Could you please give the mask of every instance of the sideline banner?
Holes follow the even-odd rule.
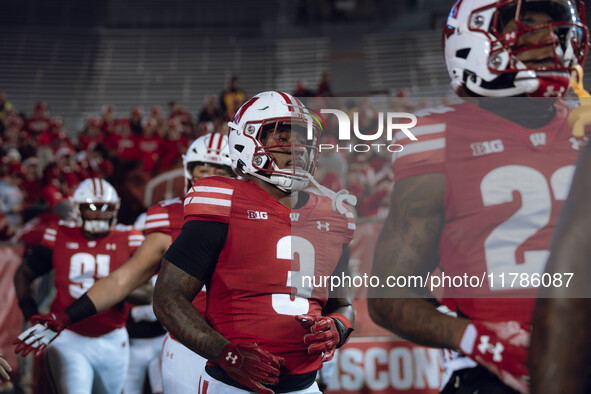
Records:
[[[418,346],[406,341],[396,340],[391,337],[355,337],[338,352],[336,369],[328,386],[328,393],[363,393],[386,394],[402,393],[411,394],[434,394],[439,392],[442,371],[440,350]]]

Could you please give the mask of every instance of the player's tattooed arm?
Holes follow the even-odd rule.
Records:
[[[535,308],[532,326],[530,360],[531,392],[539,393],[574,392],[585,392],[587,380],[591,373],[591,337],[588,332],[591,325],[591,303],[589,281],[591,274],[591,244],[589,240],[591,232],[591,179],[589,175],[591,171],[591,144],[588,144],[581,156],[573,179],[570,193],[561,213],[561,217],[554,235],[552,250],[546,268],[546,273],[555,274],[573,273],[572,280],[568,287],[558,284],[542,289]]]
[[[167,260],[163,258],[161,269],[154,290],[154,312],[160,322],[182,343],[190,349],[211,361],[217,363],[223,347],[229,341],[211,327],[193,305],[192,301],[202,288],[204,282],[190,275]]]
[[[334,298],[330,298],[327,303],[323,309],[323,315],[327,315],[331,313],[336,313],[340,314],[344,316],[348,319],[352,326],[354,326],[355,320],[355,313],[352,304],[351,298],[344,296],[346,297]]]
[[[384,284],[388,276],[399,276],[418,275],[425,277],[436,268],[439,260],[438,248],[444,220],[445,176],[441,173],[435,173],[406,178],[396,182],[392,195],[389,214],[383,227],[375,249],[373,272]],[[424,288],[408,287],[386,287],[369,289],[368,304],[370,315],[377,324],[413,342],[428,346],[451,348],[458,348],[462,334],[468,321],[447,316],[437,311],[435,305],[422,297],[429,296],[428,290]]]

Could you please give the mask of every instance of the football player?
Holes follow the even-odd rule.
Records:
[[[564,273],[572,273],[572,279],[568,286],[550,286],[542,290],[536,304],[532,325],[530,361],[532,392],[542,394],[561,392],[576,393],[591,392],[591,381],[589,373],[591,350],[591,340],[587,330],[591,323],[591,298],[589,298],[589,262],[591,255],[588,239],[590,220],[590,213],[588,206],[590,187],[588,172],[591,167],[591,145],[587,144],[578,162],[569,196],[561,213],[561,218],[553,236],[552,251],[548,261],[544,275],[551,275],[552,279],[560,277]],[[576,124],[578,114],[582,126],[589,122],[591,110],[590,102],[582,101],[581,107],[568,120]],[[572,134],[578,134],[574,126]]]
[[[442,393],[511,393],[528,391],[526,364],[532,307],[536,290],[527,284],[500,283],[503,275],[515,274],[527,278],[542,273],[549,249],[551,234],[568,191],[576,156],[583,140],[573,138],[567,119],[570,109],[558,98],[568,91],[571,67],[585,62],[588,40],[581,4],[574,0],[524,0],[504,1],[476,0],[455,2],[445,26],[443,39],[445,60],[457,95],[472,98],[463,104],[424,111],[413,131],[419,141],[412,141],[402,134],[395,140],[405,148],[394,157],[395,182],[389,215],[377,242],[373,273],[380,276],[421,275],[426,278],[437,266],[448,276],[485,276],[481,286],[445,286],[443,303],[457,314],[456,318],[438,312],[435,304],[425,299],[423,288],[393,288],[373,293],[368,301],[370,314],[377,323],[409,340],[423,345],[459,350],[458,354],[448,363]]]
[[[161,260],[169,246],[179,233],[184,222],[183,215],[183,199],[176,198],[160,202],[149,208],[146,216],[145,227],[146,238],[135,254],[122,266],[107,277],[97,282],[65,311],[69,314],[67,320],[71,323],[80,321],[103,311],[120,302],[132,291],[158,273]],[[186,187],[187,191],[196,180],[210,176],[233,177],[229,155],[228,137],[215,133],[202,136],[193,142],[183,157]],[[172,337],[167,334],[162,349],[162,366],[164,390],[168,393],[182,393],[196,391],[199,374],[205,364],[205,359],[186,348]],[[204,292],[196,297],[193,302],[200,314],[205,312],[205,299]],[[51,326],[60,329],[66,325],[57,315]],[[43,344],[42,339],[23,345],[35,349]],[[53,335],[59,334],[58,330]]]
[[[51,225],[45,230],[41,244],[37,245],[15,274],[15,286],[18,299],[25,318],[31,322],[32,327],[21,335],[16,351],[27,355],[33,348],[27,345],[32,341],[39,341],[44,345],[36,348],[38,355],[58,332],[68,327],[47,349],[46,355],[50,375],[58,392],[79,393],[103,392],[116,393],[121,391],[129,360],[129,344],[125,323],[128,313],[128,306],[122,302],[116,303],[109,309],[85,321],[70,324],[69,314],[75,314],[75,308],[66,307],[85,293],[99,278],[107,276],[121,265],[133,254],[144,238],[142,234],[131,227],[116,224],[120,200],[114,188],[102,178],[88,178],[77,187],[72,197],[74,221],[62,221],[57,225]],[[54,269],[54,284],[57,292],[49,314],[37,315],[37,306],[32,297],[31,283],[36,278]]]
[[[272,91],[258,94],[244,104],[230,123],[229,139],[232,167],[244,180],[213,177],[196,182],[185,200],[185,226],[167,252],[154,291],[154,309],[159,319],[183,344],[209,360],[199,382],[199,393],[291,392],[319,393],[315,373],[347,339],[352,329],[353,311],[350,300],[337,294],[330,299],[326,288],[315,288],[301,280],[306,276],[340,274],[346,271],[348,263],[348,247],[354,228],[353,215],[343,204],[340,194],[328,193],[332,198],[302,191],[312,178],[318,147],[318,131],[306,109],[299,100],[283,92]],[[205,318],[198,313],[190,302],[207,283],[207,301]],[[313,139],[307,140],[307,124],[311,126]]]

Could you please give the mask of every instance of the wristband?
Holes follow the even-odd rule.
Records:
[[[336,348],[342,347],[347,341],[350,335],[354,330],[348,318],[341,314],[337,313],[332,313],[326,316],[330,317],[335,323],[335,325],[339,333],[340,340]]]
[[[66,308],[65,307],[64,311],[70,320],[70,324],[72,324],[85,319],[98,313],[96,308],[92,301],[85,292],[81,297],[76,300]]]

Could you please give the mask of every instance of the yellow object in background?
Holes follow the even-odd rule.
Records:
[[[591,95],[584,89],[583,82],[583,68],[579,65],[575,65],[572,73],[571,86],[580,99],[580,107],[572,111],[568,120],[570,125],[573,129],[573,135],[576,137],[583,137],[585,134],[585,126],[590,125],[591,123]]]

